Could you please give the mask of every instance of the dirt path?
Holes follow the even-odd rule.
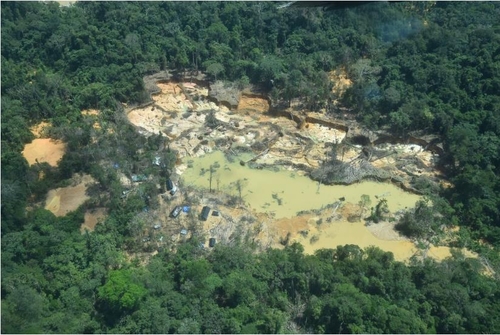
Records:
[[[90,184],[95,182],[91,176],[87,175],[80,176],[76,175],[73,179],[75,185],[62,188],[59,188],[49,191],[46,200],[46,204],[45,208],[53,213],[57,216],[63,216],[70,212],[75,210],[86,201],[90,197],[86,194],[87,186]]]

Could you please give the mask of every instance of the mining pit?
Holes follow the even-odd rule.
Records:
[[[170,147],[178,152],[178,160],[173,177],[180,190],[173,196],[166,193],[159,196],[159,209],[150,214],[157,227],[148,227],[141,237],[145,243],[158,247],[187,238],[194,232],[215,238],[218,243],[231,243],[241,235],[259,245],[261,249],[277,247],[296,241],[304,245],[306,254],[322,248],[334,248],[339,245],[354,244],[364,248],[373,245],[394,253],[396,259],[402,261],[414,256],[442,259],[450,255],[448,246],[431,246],[424,251],[419,250],[413,242],[399,235],[394,229],[394,223],[385,221],[368,227],[363,221],[370,211],[359,204],[361,195],[369,195],[373,206],[382,198],[386,198],[394,221],[404,208],[411,208],[420,197],[411,182],[417,177],[424,176],[436,184],[445,182],[445,177],[436,169],[440,156],[425,145],[400,141],[376,142],[368,140],[366,145],[347,143],[349,127],[331,117],[292,108],[284,111],[274,111],[267,97],[242,92],[237,103],[219,103],[210,96],[208,87],[199,81],[171,82],[164,80],[158,83],[149,105],[132,109],[127,112],[128,120],[145,136],[160,133],[170,140]],[[325,185],[321,180],[313,181],[309,177],[332,158],[332,146],[338,146],[334,159],[354,170],[369,167],[366,175],[354,176],[349,185]],[[350,84],[344,72],[332,72],[331,77],[341,80],[333,86],[340,95]],[[219,212],[219,216],[209,216],[207,221],[200,221],[198,215],[205,204]],[[176,218],[167,217],[173,207],[189,204],[189,213],[182,213]],[[376,181],[365,181],[366,176]],[[207,119],[211,112],[215,118]]]

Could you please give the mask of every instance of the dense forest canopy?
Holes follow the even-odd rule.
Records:
[[[125,251],[135,252],[133,216],[149,205],[147,196],[135,196],[121,202],[122,189],[115,171],[98,162],[126,162],[132,158],[131,169],[140,170],[139,148],[146,156],[161,144],[161,137],[144,138],[133,135],[135,129],[123,121],[123,103],[142,103],[149,99],[142,77],[166,69],[187,75],[201,71],[214,78],[259,86],[277,103],[301,99],[307,108],[336,116],[339,111],[328,104],[337,98],[353,117],[371,129],[383,129],[402,136],[410,132],[439,135],[446,151],[441,166],[455,186],[435,194],[442,209],[438,216],[463,227],[461,241],[486,256],[493,267],[500,262],[500,94],[500,4],[493,2],[426,2],[376,3],[328,12],[315,8],[278,8],[277,2],[80,2],[63,8],[56,2],[1,2],[2,122],[1,206],[2,258],[2,333],[216,333],[299,332],[338,333],[500,332],[500,287],[497,279],[479,274],[480,262],[460,256],[441,262],[413,260],[409,265],[394,261],[393,256],[374,248],[363,250],[351,245],[306,256],[300,244],[259,254],[245,241],[233,247],[218,246],[210,253],[201,250],[196,236],[179,247],[176,253],[160,251],[146,266],[126,260]],[[109,210],[109,217],[92,233],[80,234],[83,208],[60,218],[44,209],[27,207],[42,199],[50,188],[62,186],[72,173],[87,172],[99,182],[99,198]],[[63,139],[69,147],[57,169],[42,163],[30,166],[20,152],[33,137],[28,127],[44,120],[52,122],[51,137]],[[115,132],[93,141],[94,129],[80,114],[87,107],[101,110],[102,121]],[[344,67],[353,84],[341,98],[332,94],[327,72]],[[162,170],[160,178],[166,178],[176,156],[167,152],[168,167]],[[155,192],[146,185],[143,195]],[[409,213],[405,220],[416,222]]]

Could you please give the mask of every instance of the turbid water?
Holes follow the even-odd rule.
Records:
[[[348,186],[336,185],[332,186],[320,185],[307,177],[301,176],[296,172],[283,169],[276,171],[264,169],[253,169],[239,164],[240,159],[245,159],[249,157],[239,157],[232,162],[228,161],[220,150],[203,156],[186,161],[189,167],[182,176],[185,183],[208,189],[209,188],[210,166],[215,167],[212,176],[212,189],[217,190],[239,196],[241,188],[241,198],[256,211],[261,212],[274,213],[275,218],[293,217],[300,211],[315,209],[336,202],[343,196],[346,202],[357,204],[360,200],[362,195],[369,195],[372,201],[372,205],[376,204],[377,198],[386,198],[391,213],[406,207],[413,207],[419,196],[405,192],[391,184],[368,181]]]
[[[275,171],[263,169],[254,169],[239,164],[240,160],[248,160],[251,156],[239,157],[230,163],[219,150],[187,161],[189,167],[182,175],[184,183],[208,189],[211,164],[213,168],[212,179],[212,189],[240,196],[237,185],[240,181],[242,198],[250,207],[259,212],[274,213],[276,220],[268,226],[269,231],[267,235],[271,235],[274,247],[282,247],[278,240],[290,233],[290,241],[300,242],[304,247],[305,253],[310,254],[321,248],[334,248],[340,245],[353,244],[363,248],[375,246],[385,251],[392,252],[396,260],[405,261],[420,251],[414,243],[399,236],[394,232],[385,234],[387,238],[376,236],[365,226],[364,222],[349,222],[345,220],[328,222],[324,219],[321,225],[317,224],[318,220],[313,217],[308,218],[296,217],[297,212],[314,209],[336,202],[339,198],[344,197],[346,203],[358,204],[362,195],[369,195],[373,206],[382,198],[387,199],[389,210],[393,213],[398,210],[413,207],[420,197],[402,190],[391,184],[367,181],[347,186],[333,185],[319,185],[307,177],[301,176],[294,172],[283,169]],[[431,246],[426,255],[439,261],[452,255],[449,247]],[[464,254],[468,257],[476,257],[470,251],[463,249]],[[307,236],[301,235],[301,231],[307,231]]]
[[[323,225],[321,232],[316,233],[318,240],[311,244],[311,235],[305,238],[298,234],[296,240],[304,246],[305,253],[312,254],[317,250],[325,248],[335,248],[340,245],[353,244],[358,246],[363,249],[371,246],[375,246],[385,251],[392,252],[396,260],[402,261],[408,259],[414,255],[418,250],[415,244],[407,240],[384,240],[377,237],[370,232],[363,222],[354,222],[338,221]]]

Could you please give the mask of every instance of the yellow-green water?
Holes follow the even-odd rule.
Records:
[[[307,177],[283,169],[277,172],[264,169],[253,169],[239,164],[241,157],[231,163],[226,160],[222,152],[216,151],[198,158],[191,158],[188,162],[190,167],[182,175],[185,184],[189,184],[208,189],[209,185],[210,165],[218,165],[212,176],[212,189],[217,190],[217,182],[219,182],[219,191],[239,196],[237,183],[240,182],[243,201],[247,203],[254,209],[261,212],[274,212],[276,218],[291,217],[295,216],[297,212],[305,210],[318,209],[325,205],[333,203],[344,196],[346,202],[358,203],[364,194],[369,195],[373,206],[378,202],[375,196],[383,197],[388,200],[389,209],[393,212],[406,207],[413,207],[419,196],[405,192],[390,183],[382,183],[367,181],[347,186],[336,185],[332,186],[321,185]]]

